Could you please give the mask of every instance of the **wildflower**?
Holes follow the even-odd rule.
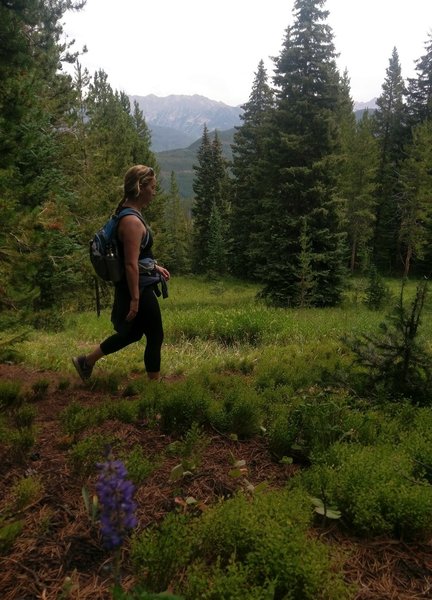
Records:
[[[100,513],[101,533],[104,539],[105,546],[109,549],[113,550],[121,546],[129,530],[133,529],[137,525],[137,520],[135,515],[136,505],[133,500],[133,496],[135,489],[133,483],[127,479],[127,471],[122,461],[113,459],[112,455],[109,455],[107,461],[97,465],[100,472],[96,485],[96,490],[100,506]]]

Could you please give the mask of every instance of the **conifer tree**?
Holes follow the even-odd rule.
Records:
[[[345,144],[345,158],[341,172],[341,177],[339,183],[339,190],[345,203],[345,221],[344,225],[348,234],[348,243],[350,254],[349,263],[352,274],[357,268],[365,269],[371,252],[374,232],[375,216],[375,200],[376,178],[378,163],[378,146],[373,134],[372,122],[366,110],[359,122],[355,125],[350,137]]]
[[[216,131],[212,141],[205,124],[201,141],[197,156],[198,165],[194,165],[195,175],[193,184],[194,196],[194,202],[192,206],[193,226],[193,271],[204,273],[208,270],[209,232],[209,223],[213,205],[217,207],[219,216],[222,222],[223,238],[227,245],[230,183],[227,171],[227,163],[222,154],[221,142]]]
[[[430,259],[432,254],[429,249],[432,242],[432,174],[431,170],[432,160],[432,121],[427,120],[415,128],[413,132],[413,141],[406,149],[407,156],[402,164],[400,177],[401,191],[398,201],[398,209],[400,224],[399,239],[402,259],[404,267],[403,275],[408,277],[414,260],[418,261],[426,258]],[[431,272],[429,259],[426,274]]]
[[[225,231],[219,210],[215,202],[213,202],[209,222],[208,250],[207,253],[207,273],[213,275],[223,275],[226,271],[226,255],[227,253],[225,235]]]
[[[259,239],[263,233],[260,227],[262,221],[263,199],[267,191],[267,148],[269,137],[269,123],[271,111],[274,105],[273,93],[268,83],[267,73],[262,59],[258,65],[248,102],[242,106],[243,112],[241,117],[243,124],[236,128],[232,147],[233,155],[233,172],[235,180],[231,209],[231,253],[230,260],[232,272],[236,275],[245,279],[254,277],[257,273]]]
[[[2,159],[0,174],[0,221],[2,225],[0,236],[2,255],[10,262],[1,266],[0,306],[19,308],[30,305],[43,297],[43,282],[38,282],[38,269],[41,263],[50,260],[58,272],[66,266],[67,258],[58,255],[56,235],[49,236],[48,231],[57,231],[60,239],[73,234],[73,227],[66,229],[70,205],[73,199],[72,185],[59,159],[64,155],[65,139],[74,98],[69,76],[64,75],[59,68],[63,60],[71,61],[75,58],[69,54],[69,46],[61,42],[62,27],[61,20],[66,10],[80,8],[83,4],[65,0],[55,0],[48,2],[30,0],[26,2],[1,2],[0,7],[0,152]],[[53,293],[45,295],[46,303],[63,301],[63,290],[72,282],[68,277],[72,270],[68,264],[61,282],[56,278],[50,283]],[[44,215],[43,222],[38,220],[40,214]],[[51,206],[59,210],[50,211]]]
[[[413,126],[432,118],[432,33],[431,31],[425,44],[425,54],[416,61],[416,66],[417,78],[408,78],[408,85],[407,100],[410,124]]]
[[[376,220],[374,246],[373,252],[375,265],[382,271],[388,273],[393,273],[398,262],[398,254],[397,243],[399,227],[397,209],[397,198],[400,192],[398,179],[399,165],[402,158],[402,150],[406,140],[405,136],[406,112],[404,103],[405,85],[402,77],[398,54],[394,47],[386,72],[386,76],[382,89],[382,93],[377,100],[377,108],[374,114],[375,126],[375,132],[379,141],[379,159],[377,175],[376,208]]]
[[[323,9],[324,0],[297,0],[294,4],[295,23],[289,28],[280,54],[277,58],[274,81],[276,88],[276,109],[274,113],[272,149],[269,153],[268,182],[271,193],[264,203],[264,213],[266,236],[263,242],[262,253],[267,262],[263,275],[265,286],[262,293],[273,302],[284,306],[297,305],[300,301],[298,279],[302,249],[300,236],[303,219],[307,217],[307,228],[310,247],[310,267],[313,273],[313,298],[309,301],[316,306],[334,305],[339,302],[344,283],[344,257],[343,236],[340,231],[339,212],[334,196],[336,174],[334,157],[338,147],[337,113],[340,91],[331,28],[324,23],[329,13]]]
[[[190,271],[191,237],[191,225],[181,205],[180,195],[175,173],[171,171],[170,182],[170,187],[165,206],[165,214],[163,230],[162,234],[163,238],[161,245],[162,254],[161,258],[167,265],[172,273],[186,273]]]

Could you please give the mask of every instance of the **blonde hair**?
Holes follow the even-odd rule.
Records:
[[[130,168],[129,168],[124,177],[124,188],[123,197],[116,208],[115,213],[118,213],[121,209],[126,200],[130,199],[135,200],[139,195],[142,187],[148,185],[155,176],[154,168],[144,165],[136,165]]]
[[[136,165],[130,168],[129,168],[124,177],[124,195],[123,202],[127,199],[134,199],[138,197],[142,187],[147,186],[155,176],[153,168],[145,165]]]

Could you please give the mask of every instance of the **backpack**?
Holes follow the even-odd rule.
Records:
[[[122,257],[119,254],[118,242],[116,234],[119,221],[123,217],[129,215],[135,215],[145,224],[144,220],[139,212],[131,208],[125,208],[112,216],[94,236],[90,241],[90,260],[96,273],[101,279],[115,283],[119,282],[122,278],[124,273],[124,266]],[[146,241],[149,234],[147,227]]]

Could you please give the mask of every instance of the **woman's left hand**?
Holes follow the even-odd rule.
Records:
[[[156,269],[164,278],[164,279],[168,280],[170,279],[170,275],[169,271],[165,268],[157,264]]]

